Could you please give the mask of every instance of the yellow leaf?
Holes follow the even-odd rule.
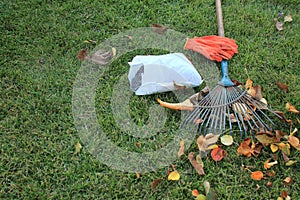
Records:
[[[82,145],[78,142],[80,141],[78,141],[75,146],[75,150],[74,153],[75,155],[79,153],[82,147]]]
[[[114,47],[110,48],[112,49],[112,56],[115,57],[117,53],[116,52],[116,48]]]
[[[211,145],[206,149],[209,150],[215,149],[219,147],[217,144],[213,144],[215,145]]]
[[[170,172],[170,174],[168,176],[168,180],[177,181],[180,179],[180,175],[177,170]]]
[[[287,102],[286,104],[286,108],[289,112],[296,113],[296,114],[300,113],[295,107],[295,105],[294,107],[291,103]]]
[[[272,152],[275,153],[278,149],[280,147],[276,146],[278,145],[272,144],[270,146]]]
[[[229,146],[233,144],[233,137],[230,135],[224,135],[219,139],[221,139],[221,143],[226,146]]]
[[[290,161],[286,162],[286,166],[291,166],[298,161],[288,160]]]
[[[289,22],[293,21],[292,16],[290,15],[288,15],[284,17],[284,22]]]
[[[201,194],[199,194],[196,198],[196,200],[206,200],[207,199],[205,195]]]

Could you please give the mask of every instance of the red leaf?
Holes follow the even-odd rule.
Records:
[[[223,153],[226,151],[224,150],[219,147],[217,148],[212,150],[211,153],[212,159],[215,161],[221,161],[224,157],[226,153]]]

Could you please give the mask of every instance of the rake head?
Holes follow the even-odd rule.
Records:
[[[198,132],[219,134],[228,129],[232,132],[234,124],[236,124],[240,132],[246,134],[248,130],[271,131],[275,127],[275,123],[269,118],[265,112],[269,112],[281,119],[282,117],[277,114],[273,111],[269,109],[267,105],[254,97],[248,94],[235,85],[226,87],[222,85],[218,85],[210,92],[196,105],[194,109],[185,119],[182,125],[183,127],[187,125],[187,123],[192,123],[199,126]]]

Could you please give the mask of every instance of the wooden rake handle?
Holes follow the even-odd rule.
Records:
[[[218,34],[219,36],[223,36],[223,37],[225,36],[224,31],[223,19],[222,10],[221,0],[216,0],[215,2],[216,8],[217,24],[218,30]]]

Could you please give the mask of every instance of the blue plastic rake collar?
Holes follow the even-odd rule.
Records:
[[[231,80],[229,77],[228,70],[228,61],[226,60],[222,60],[221,63],[222,77],[221,81],[218,82],[218,84],[224,86],[224,87],[228,87],[235,86],[235,85]]]

